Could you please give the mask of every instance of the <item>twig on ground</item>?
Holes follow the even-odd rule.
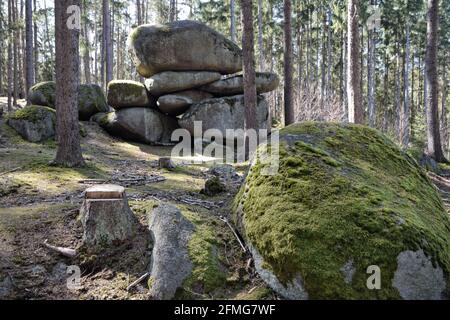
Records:
[[[18,167],[13,169],[0,173],[0,177],[1,176],[11,173],[15,172],[21,169],[23,167]]]
[[[245,253],[247,252],[247,249],[237,233],[233,227],[225,217],[221,216],[220,215],[220,220],[226,223],[227,225],[231,230],[235,237],[238,241],[240,245]]]
[[[148,271],[147,273],[146,273],[140,277],[135,281],[132,283],[127,287],[127,291],[129,291],[134,287],[146,279],[150,274]]]
[[[62,255],[70,258],[74,258],[77,255],[76,250],[68,248],[52,246],[53,245],[48,244],[48,240],[45,240],[44,242],[44,246],[51,250],[56,252]]]

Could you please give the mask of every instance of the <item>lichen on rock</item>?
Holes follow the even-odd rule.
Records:
[[[278,173],[272,176],[265,176],[260,173],[268,164],[256,161],[251,168],[246,181],[235,200],[234,209],[236,222],[246,239],[264,259],[263,268],[269,271],[287,288],[292,281],[300,277],[309,299],[398,299],[405,297],[419,297],[423,299],[444,298],[449,293],[450,257],[450,222],[438,193],[426,175],[414,160],[378,131],[359,125],[309,122],[290,126],[280,131],[280,165]],[[425,268],[434,272],[436,281],[414,286],[399,282],[409,277],[398,277],[398,257],[403,252],[416,252],[421,250],[437,269]],[[368,277],[367,268],[376,264],[381,270],[381,290],[369,290],[366,285]],[[426,287],[442,279],[447,279],[446,285],[437,291]],[[398,291],[403,287],[408,287],[408,296]],[[439,269],[443,274],[443,278],[439,278]],[[397,271],[397,277],[394,286],[393,281]]]

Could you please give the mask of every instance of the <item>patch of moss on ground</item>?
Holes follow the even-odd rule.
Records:
[[[426,175],[412,158],[398,149],[396,145],[377,131],[363,126],[308,122],[291,126],[281,130],[280,167],[278,174],[264,177],[260,172],[269,165],[258,162],[250,171],[246,182],[236,198],[234,209],[242,218],[245,228],[244,234],[265,259],[266,264],[285,285],[298,274],[302,276],[306,290],[312,299],[399,299],[399,293],[391,284],[397,265],[396,258],[401,251],[423,249],[444,271],[448,278],[450,274],[450,223],[441,199]],[[366,286],[366,267],[377,264],[382,270],[381,290],[368,290]],[[354,262],[356,270],[351,286],[345,283],[341,269],[350,259]]]
[[[52,114],[56,116],[56,111],[48,107],[32,105],[16,111],[9,115],[8,114],[8,119],[15,120],[26,120],[35,123],[42,120],[45,116],[45,114],[50,112]]]

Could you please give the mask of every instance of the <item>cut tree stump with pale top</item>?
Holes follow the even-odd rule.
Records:
[[[108,184],[104,184],[102,185],[98,185],[91,187],[86,190],[86,193],[85,198],[87,199],[98,200],[119,199],[123,199],[125,194],[125,188],[121,186],[117,185]]]

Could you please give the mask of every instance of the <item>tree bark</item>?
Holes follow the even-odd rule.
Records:
[[[255,80],[256,76],[255,73],[254,40],[252,0],[241,0],[242,13],[243,35],[242,42],[244,70],[244,97],[246,124],[246,129],[257,129],[256,113],[257,101],[257,96]]]
[[[376,127],[376,117],[375,94],[375,46],[374,31],[369,29],[368,34],[369,41],[368,39],[369,46],[368,51],[369,55],[368,60],[368,103],[369,127]]]
[[[12,107],[13,101],[12,103],[13,81],[13,67],[11,62],[13,59],[13,53],[12,44],[13,34],[12,30],[13,30],[12,8],[12,4],[13,0],[8,0],[8,33],[7,31],[8,37],[8,51],[7,56],[8,60],[7,77],[7,82],[8,82],[7,86],[8,94],[8,112],[12,112]]]
[[[348,42],[347,75],[348,114],[350,123],[355,123],[362,124],[364,121],[364,113],[362,103],[361,72],[360,57],[359,17],[359,13],[360,7],[359,0],[348,0]]]
[[[236,42],[236,24],[235,5],[235,0],[230,0],[230,15],[231,17],[230,22],[231,20],[230,28],[230,32],[231,40],[234,42]]]
[[[71,167],[85,166],[81,151],[80,140],[78,116],[78,98],[79,76],[79,30],[75,29],[71,29],[67,27],[67,18],[68,20],[67,8],[72,5],[76,5],[81,7],[81,0],[55,0],[55,32],[56,54],[56,97],[57,133],[58,147],[56,157],[54,161],[55,165],[61,165]]]
[[[33,34],[34,44],[33,48],[34,52],[34,81],[35,83],[39,81],[39,74],[38,76],[39,70],[39,46],[38,33],[38,29],[36,21],[34,21],[33,28],[34,36]],[[37,1],[33,0],[33,11],[35,15],[37,11]]]
[[[291,14],[292,10],[292,5],[291,0],[284,0],[284,40],[285,44],[284,57],[284,75],[285,79],[284,88],[284,105],[285,121],[285,125],[289,125],[295,123],[295,118],[293,100],[293,84],[292,47],[292,18]]]
[[[439,0],[428,0],[427,25],[427,35],[426,66],[426,76],[427,92],[426,96],[427,104],[427,110],[426,114],[427,120],[427,135],[428,141],[427,154],[438,162],[446,162],[446,160],[442,150],[440,135],[440,129],[438,109],[438,92],[437,69],[437,50],[438,28],[438,12]]]
[[[259,64],[260,71],[264,71],[264,58],[263,39],[263,25],[262,21],[263,17],[263,7],[262,0],[258,0],[258,38]]]
[[[83,29],[83,35],[85,47],[84,49],[83,56],[84,74],[86,83],[89,84],[91,83],[91,78],[90,57],[90,45],[88,27],[88,13],[89,15],[87,8],[86,0],[83,0],[83,8],[85,17],[84,18],[84,22],[82,27]]]
[[[113,79],[113,57],[112,53],[111,32],[111,24],[110,9],[110,5],[109,0],[103,0],[102,5],[103,3],[103,34],[104,52],[105,70],[104,68],[105,74],[105,86]]]
[[[410,140],[410,79],[410,30],[409,21],[406,24],[406,36],[405,57],[404,62],[405,66],[404,71],[404,102],[402,116],[402,145],[404,149],[408,148]]]
[[[34,82],[34,76],[33,55],[33,39],[32,4],[32,0],[26,0],[26,93],[28,93]]]

